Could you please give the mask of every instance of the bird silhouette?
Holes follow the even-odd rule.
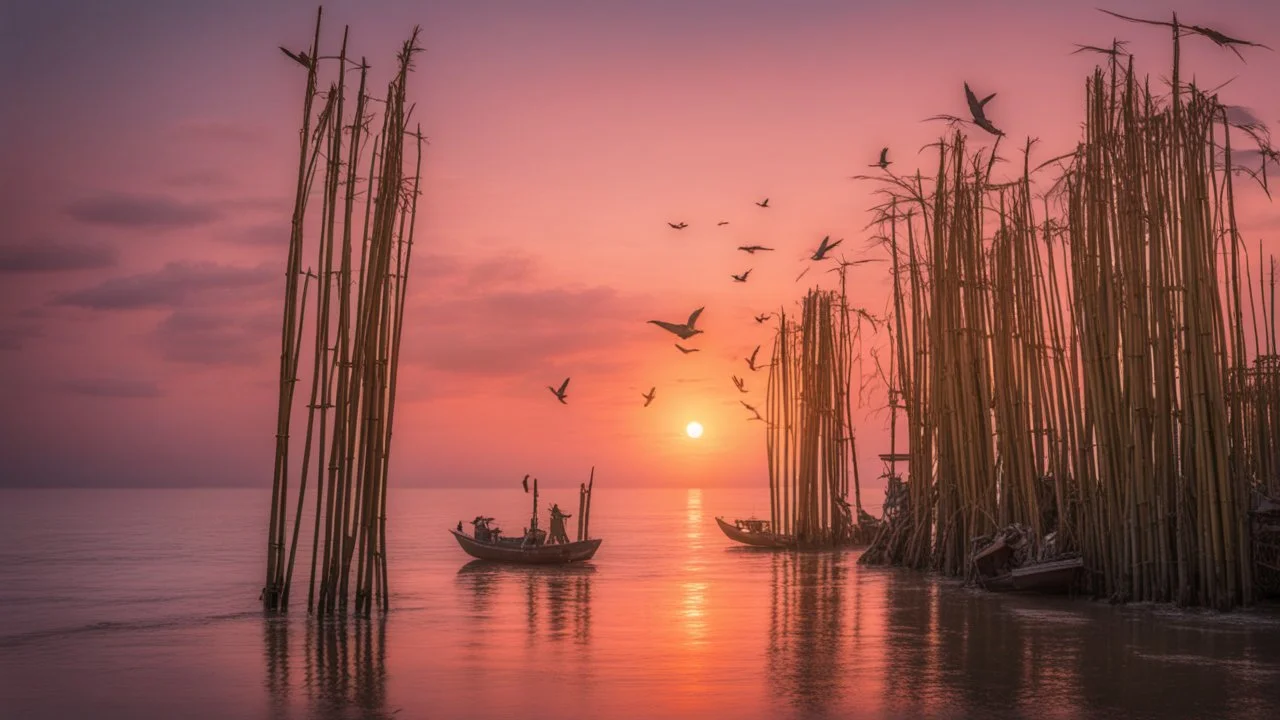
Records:
[[[295,53],[282,46],[278,46],[280,50],[289,57],[300,64],[304,67],[310,69],[312,64],[311,60],[305,51]]]
[[[695,348],[686,348],[677,343],[676,342],[675,347],[685,354],[699,352],[699,349]]]
[[[721,221],[717,223],[717,226],[724,226],[729,224],[729,221]]]
[[[755,316],[755,320],[758,324],[762,324],[767,321],[772,317],[772,313],[768,313]]]
[[[751,371],[756,371],[766,366],[756,366],[756,358],[761,347],[762,346],[757,345],[750,357],[745,359]]]
[[[756,202],[755,204],[763,208],[769,208],[769,198],[766,198],[762,201]]]
[[[753,269],[749,269],[741,274],[731,274],[732,279],[737,282],[744,283],[746,282],[749,275]]]
[[[748,392],[745,388],[745,381],[735,375],[731,377],[732,381],[740,392],[744,393]]]
[[[843,240],[839,240],[834,243],[830,243],[830,238],[828,234],[822,240],[818,248],[811,257],[812,260],[819,261],[826,259],[826,254],[832,250],[843,242]]]
[[[691,313],[686,323],[682,324],[671,323],[663,321],[651,320],[647,322],[658,326],[678,336],[682,339],[687,339],[695,335],[704,332],[695,328],[695,324],[697,319],[704,308],[701,307]]]
[[[1003,131],[996,128],[985,115],[985,105],[996,96],[995,92],[979,101],[977,97],[970,88],[966,82],[964,86],[967,100],[974,124],[990,133],[994,135],[1000,136],[1004,135]]]
[[[754,417],[747,419],[750,420],[759,420],[763,421],[763,419],[760,415],[757,409],[743,401],[739,401],[743,406],[754,414]]]
[[[749,254],[753,254],[758,251],[773,251],[773,248],[757,245],[752,245],[748,246],[739,246],[737,249],[741,250]]]
[[[672,228],[678,230],[685,229],[688,225],[683,221],[679,223],[674,223],[668,222],[667,224]]]
[[[522,484],[523,488],[526,493],[528,492],[528,482],[530,475],[526,474],[522,480]]]
[[[558,390],[552,386],[547,386],[550,391],[556,396],[560,403],[566,404],[566,396],[565,392],[570,379],[566,378],[560,386]]]
[[[645,399],[644,407],[648,407],[651,402],[652,402],[656,395],[656,387],[652,387],[648,394],[641,394]]]
[[[892,162],[887,159],[887,155],[890,149],[886,147],[881,150],[879,158],[877,162],[870,165],[870,167],[877,167],[885,170]]]

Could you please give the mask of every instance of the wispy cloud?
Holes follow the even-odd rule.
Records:
[[[168,196],[155,195],[104,194],[82,199],[69,204],[66,209],[69,216],[84,223],[116,227],[166,229],[196,227],[209,224],[219,219],[222,213],[208,204],[184,202]]]
[[[70,271],[111,267],[115,265],[118,257],[115,248],[105,243],[52,241],[36,241],[20,245],[0,246],[0,273],[36,273]]]
[[[113,378],[84,378],[64,381],[59,385],[63,390],[75,394],[95,397],[114,398],[153,398],[162,396],[163,392],[155,383],[148,381]]]
[[[41,332],[38,327],[28,324],[15,324],[11,325],[0,325],[0,351],[15,351],[23,349],[24,341],[41,336]]]
[[[258,290],[279,280],[280,272],[270,264],[249,268],[206,263],[170,262],[157,271],[109,279],[93,287],[60,295],[53,300],[52,304],[104,310],[181,307],[189,304],[193,298],[208,292]]]
[[[163,357],[175,362],[211,365],[251,365],[269,356],[271,340],[276,340],[275,352],[279,351],[280,316],[266,313],[259,313],[246,316],[240,313],[183,310],[172,313],[157,326],[153,338]]]

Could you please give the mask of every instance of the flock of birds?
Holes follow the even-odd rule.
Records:
[[[995,96],[995,92],[979,100],[966,81],[964,88],[972,124],[996,136],[1004,135],[986,115],[986,106]],[[705,307],[700,307],[692,312],[684,323],[655,320],[646,321],[686,341],[704,332],[697,327],[697,322]],[[818,245],[808,257],[809,261],[820,262],[830,258],[830,253],[842,243],[843,239],[832,241],[829,235],[822,238]],[[566,377],[558,387],[550,385],[546,387],[560,403],[567,404],[566,393],[570,378]],[[756,362],[761,346],[757,345],[749,357],[743,358],[752,373],[770,366]],[[883,147],[876,161],[869,166],[886,171],[891,164],[888,147]],[[743,245],[736,249],[751,255],[761,252],[773,252],[774,248],[758,245]],[[764,420],[756,408],[744,400],[739,401],[751,415],[747,420]],[[746,283],[754,268],[750,268],[743,272],[729,275],[733,282]],[[640,395],[644,401],[643,407],[648,407],[656,397],[656,385]],[[745,380],[733,374],[731,380],[740,393],[748,393]],[[678,222],[667,222],[668,227],[678,232],[690,226],[683,220]],[[674,346],[684,354],[699,352],[699,348],[687,347],[678,342]],[[757,324],[763,324],[774,316],[770,313],[764,313],[754,317]],[[762,210],[771,208],[769,197],[753,203]],[[964,122],[960,117],[940,115],[929,119],[942,119],[954,122]],[[729,220],[720,220],[716,225],[722,227],[730,224]],[[795,280],[799,281],[812,266],[806,268]]]

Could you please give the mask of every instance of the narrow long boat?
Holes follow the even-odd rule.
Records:
[[[523,564],[562,564],[588,560],[592,558],[602,542],[602,537],[566,543],[544,543],[531,545],[525,544],[522,538],[500,538],[495,541],[481,541],[450,527],[450,532],[465,552],[476,558],[489,561]]]
[[[794,544],[790,537],[776,534],[765,529],[768,525],[767,521],[757,520],[737,521],[730,523],[719,517],[715,517],[716,522],[724,534],[731,539],[744,544],[759,547],[781,548],[788,547]]]

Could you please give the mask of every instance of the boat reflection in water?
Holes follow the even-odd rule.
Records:
[[[386,635],[386,619],[328,619],[306,618],[301,646],[291,646],[291,634],[300,629],[285,616],[264,616],[264,657],[266,665],[265,681],[269,697],[271,716],[277,718],[301,717],[314,718],[392,718],[396,712],[387,707]],[[292,651],[303,655],[301,668],[289,657]]]
[[[517,595],[523,597],[526,634],[531,642],[538,637],[558,642],[569,638],[579,645],[589,645],[591,638],[591,583],[597,568],[589,564],[541,566],[506,565],[475,559],[459,569],[456,578],[459,586],[471,591],[471,614],[478,619],[492,620],[499,609],[493,606],[496,598],[509,599]],[[476,623],[475,630],[483,630],[485,623]]]

